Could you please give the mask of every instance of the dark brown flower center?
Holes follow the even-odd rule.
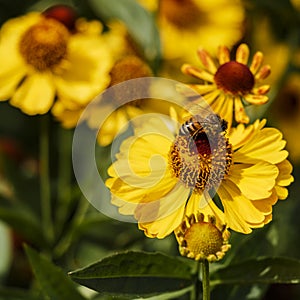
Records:
[[[200,21],[203,22],[201,18],[201,12],[198,7],[193,0],[161,0],[159,10],[161,15],[167,19],[170,23],[179,28],[186,28],[197,27]]]
[[[230,61],[220,66],[216,73],[214,77],[216,83],[218,87],[226,92],[233,94],[246,94],[250,92],[254,86],[255,81],[254,77],[249,68],[245,65],[241,63],[234,61]]]
[[[222,125],[217,128],[217,124],[205,124],[191,118],[192,119],[183,124],[180,131],[171,147],[169,154],[169,164],[174,175],[176,177],[188,188],[190,188],[197,192],[201,192],[205,189],[217,188],[226,174],[228,174],[232,161],[232,148],[228,140],[225,136],[225,129]]]
[[[67,51],[67,45],[69,34],[68,30],[64,25],[59,22],[52,19],[45,19],[32,26],[25,32],[21,38],[19,46],[20,46],[20,51],[26,62],[32,66],[39,71],[43,71],[51,68],[60,63],[62,59],[66,57]]]

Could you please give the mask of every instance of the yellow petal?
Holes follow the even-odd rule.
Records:
[[[274,164],[282,162],[288,156],[288,152],[286,150],[282,150],[285,146],[286,142],[282,138],[282,133],[278,130],[274,128],[263,128],[262,130],[258,130],[255,135],[253,135],[250,141],[245,144],[238,150],[234,154],[234,158],[235,162],[250,163],[254,163],[259,160],[263,160]]]
[[[230,61],[230,52],[228,48],[229,47],[223,46],[219,46],[218,51],[218,57],[220,65],[222,65]]]
[[[250,51],[248,45],[243,43],[244,44],[239,45],[236,52],[236,61],[245,65],[247,65]]]
[[[251,166],[240,163],[241,164],[235,164],[231,167],[230,172],[228,179],[234,183],[240,190],[243,195],[252,200],[267,198],[271,195],[271,192],[275,185],[276,179],[279,173],[278,168],[274,165],[265,162],[261,162]]]
[[[262,120],[262,121],[257,120],[255,123],[250,125],[246,127],[245,126],[244,124],[238,124],[237,127],[231,129],[229,138],[230,142],[233,146],[234,150],[238,149],[245,144],[250,141],[257,132],[256,131],[256,125],[260,128],[261,128],[266,124],[266,120]]]
[[[286,199],[288,196],[288,192],[287,188],[286,188],[279,186],[275,186],[276,193],[279,199],[282,200]]]
[[[257,95],[249,94],[244,96],[245,100],[251,104],[256,105],[260,105],[265,104],[269,100],[268,96],[262,95]]]
[[[185,205],[187,201],[190,191],[186,188],[179,182],[170,192],[163,197],[161,197],[153,201],[145,203],[141,202],[137,205],[134,215],[139,223],[146,223],[155,222],[168,217]]]
[[[275,205],[278,199],[277,195],[274,189],[272,192],[272,196],[265,199],[260,200],[252,201],[252,204],[261,212],[265,215],[268,215],[272,213],[272,206]]]
[[[216,86],[213,84],[202,84],[204,85],[196,84],[190,84],[192,85],[188,85],[198,93],[201,95],[207,94],[207,93],[211,92],[216,89]],[[195,96],[193,93],[192,96]]]
[[[216,205],[207,192],[202,193],[204,194],[194,193],[192,193],[187,204],[185,214],[189,216],[192,214],[196,214],[197,212],[201,212],[206,216],[208,215],[215,216],[219,224],[224,224],[225,222],[224,214]]]
[[[181,69],[184,74],[190,75],[196,78],[201,79],[205,81],[212,82],[213,84],[214,80],[214,76],[206,71],[187,64],[184,64]]]
[[[250,66],[250,70],[254,76],[259,69],[263,61],[263,53],[258,51],[258,52],[255,53],[253,57],[252,62]]]
[[[129,121],[127,118],[126,111],[122,108],[114,110],[110,116],[106,119],[99,130],[97,138],[98,141],[101,146],[106,146],[112,143],[115,137],[125,131],[128,127]]]
[[[198,56],[200,59],[203,65],[211,74],[215,74],[217,70],[216,66],[213,60],[209,54],[208,52],[201,48],[198,48],[197,52]]]
[[[279,170],[279,174],[276,180],[277,185],[283,186],[287,186],[295,180],[291,174],[293,169],[292,165],[288,160],[284,160],[284,161],[278,164],[277,165],[277,166]]]
[[[183,219],[185,206],[185,202],[180,208],[167,217],[156,221],[155,222],[145,223],[139,223],[139,228],[143,230],[144,230],[145,235],[151,238],[157,238],[161,239],[172,233],[175,229],[179,226]]]
[[[29,115],[44,114],[48,112],[52,105],[54,100],[55,94],[55,88],[52,79],[51,74],[45,73],[33,73],[32,75],[28,76],[22,84],[14,95],[10,102],[14,106],[18,107],[25,113]]]
[[[240,98],[238,97],[234,97],[234,108],[235,118],[238,123],[245,123],[245,124],[249,123],[250,120],[245,111],[244,107]]]
[[[224,209],[226,219],[225,220],[229,227],[236,231],[246,233],[250,233],[251,229],[248,223],[262,224],[264,220],[264,216],[263,213],[256,209],[250,200],[244,196],[234,184],[227,181],[219,187],[218,194],[220,196]]]

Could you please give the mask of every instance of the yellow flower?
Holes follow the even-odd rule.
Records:
[[[186,216],[179,227],[174,232],[179,245],[180,254],[196,260],[201,260],[206,259],[210,262],[218,261],[223,258],[225,254],[231,247],[228,242],[230,234],[225,225],[219,224],[216,223],[216,217],[208,215],[207,218],[201,213],[197,213],[190,216]]]
[[[43,13],[31,12],[26,15],[7,21],[1,29],[0,54],[0,62],[1,66],[0,73],[0,101],[10,99],[10,104],[19,108],[25,113],[31,115],[47,113],[53,105],[55,98],[78,105],[85,104],[98,94],[107,84],[109,80],[108,72],[112,62],[111,56],[105,42],[101,36],[102,26],[97,20],[90,23],[80,19],[74,21],[74,28],[69,29],[58,19]]]
[[[170,125],[158,118],[150,119],[135,127],[134,135],[123,142],[117,155],[116,160],[108,170],[110,178],[105,182],[112,194],[112,203],[118,207],[121,214],[134,216],[139,224],[139,228],[143,230],[148,237],[164,238],[180,225],[185,215],[189,216],[199,212],[205,215],[214,215],[219,224],[225,224],[233,230],[244,233],[250,233],[252,228],[262,227],[272,219],[272,206],[280,199],[284,199],[288,196],[286,187],[294,180],[291,175],[292,167],[286,159],[288,154],[284,149],[285,143],[280,132],[273,128],[264,128],[266,121],[257,121],[246,128],[242,123],[232,130],[229,136],[226,135],[226,122],[211,114],[205,118],[195,115],[192,119],[187,121],[177,130],[170,129]],[[212,200],[211,193],[216,190],[221,202],[217,204]]]
[[[188,61],[193,64],[197,62],[195,53],[195,49],[197,49],[198,45],[202,45],[210,51],[214,51],[220,43],[232,46],[242,37],[244,24],[244,9],[240,0],[229,1],[227,0],[213,0],[209,1],[195,0],[163,0],[158,2],[156,14],[157,16],[157,24],[159,29],[162,45],[162,53],[166,63],[162,72],[174,78],[174,72],[176,74],[183,62]],[[146,7],[154,8],[153,0],[139,0],[140,3]]]
[[[270,114],[275,120],[279,127],[282,131],[287,141],[287,148],[290,154],[290,159],[295,163],[300,163],[300,141],[298,137],[299,136],[300,120],[300,88],[299,84],[300,80],[300,73],[291,72],[287,78],[283,86],[280,90],[273,102],[271,107]]]
[[[262,52],[256,52],[253,57],[250,67],[247,66],[249,55],[249,48],[246,44],[242,44],[237,48],[235,60],[230,60],[230,55],[228,47],[219,47],[218,58],[219,64],[217,65],[209,54],[204,49],[199,48],[197,54],[202,63],[205,68],[198,68],[188,64],[182,65],[182,72],[192,76],[203,81],[203,84],[191,84],[190,86],[203,96],[212,109],[228,122],[228,127],[231,128],[234,113],[235,120],[239,123],[249,123],[249,118],[246,113],[244,107],[244,103],[249,104],[260,105],[267,102],[268,98],[265,94],[270,90],[270,85],[255,86],[270,74],[270,66],[266,65],[262,66],[263,56]]]
[[[111,99],[111,103],[115,108],[111,115],[107,118],[102,126],[99,130],[98,137],[98,141],[101,146],[106,146],[110,144],[116,136],[128,128],[129,120],[145,112],[141,107],[142,105],[143,99],[138,99],[139,91],[137,90],[135,96],[134,92],[123,89],[120,95],[113,91],[113,99]],[[110,72],[111,79],[109,87],[111,87],[125,81],[137,78],[152,76],[152,71],[148,65],[140,58],[134,55],[130,55],[122,58],[115,63]],[[137,99],[123,105],[122,100],[127,96],[123,94],[129,93],[128,98]],[[146,86],[140,86],[139,89],[149,88]],[[91,124],[92,120],[88,120],[88,123],[93,127]],[[99,107],[99,112],[101,115],[101,107]],[[94,112],[93,112],[94,117],[98,115]]]

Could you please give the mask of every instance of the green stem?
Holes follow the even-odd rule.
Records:
[[[90,204],[86,199],[82,197],[79,201],[79,205],[75,214],[72,219],[72,221],[70,225],[70,229],[66,232],[62,238],[56,246],[54,250],[54,254],[56,258],[58,258],[65,254],[71,245],[75,234],[76,234],[76,231],[84,219],[89,208]]]
[[[198,300],[200,292],[201,285],[200,282],[199,277],[200,267],[200,263],[199,259],[196,263],[195,277],[194,282],[194,287],[191,291],[191,294],[190,299],[193,300]]]
[[[58,208],[56,218],[56,222],[55,222],[57,233],[59,234],[62,232],[64,224],[68,215],[70,207],[71,197],[71,144],[72,140],[71,131],[67,130],[63,128],[59,128],[59,158],[58,181],[57,195],[58,199]]]
[[[206,259],[201,262],[202,264],[202,278],[203,296],[203,300],[210,300],[210,287],[209,270],[209,263]]]
[[[49,170],[49,120],[47,115],[42,117],[40,124],[40,153],[39,151],[40,159],[40,187],[41,207],[42,225],[43,231],[47,240],[51,243],[53,240],[53,229],[51,207],[51,188]]]

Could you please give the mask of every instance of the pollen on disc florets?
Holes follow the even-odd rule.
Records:
[[[201,193],[206,189],[216,188],[228,173],[232,162],[232,147],[225,135],[225,131],[215,131],[206,124],[205,129],[201,126],[198,130],[196,134],[192,135],[188,132],[185,134],[178,134],[169,151],[169,164],[171,171],[175,177],[177,177],[185,187],[193,189],[193,191]]]
[[[190,216],[186,216],[182,223],[175,231],[175,235],[179,245],[179,250],[181,255],[197,260],[206,259],[211,262],[222,259],[231,246],[228,242],[230,234],[225,225],[216,225],[216,220],[214,216],[207,216],[207,220],[202,213],[198,212],[197,214],[193,214]]]
[[[244,95],[250,92],[254,86],[255,82],[255,78],[249,68],[245,65],[241,63],[234,61],[229,62],[225,63],[219,67],[214,77],[216,83],[218,87],[226,92],[233,94],[240,94]]]
[[[19,45],[21,54],[27,63],[32,66],[39,71],[44,71],[52,68],[57,65],[66,57],[67,53],[67,45],[69,36],[69,32],[65,26],[59,22],[53,19],[47,18],[41,20],[36,24],[27,29],[21,37]]]

